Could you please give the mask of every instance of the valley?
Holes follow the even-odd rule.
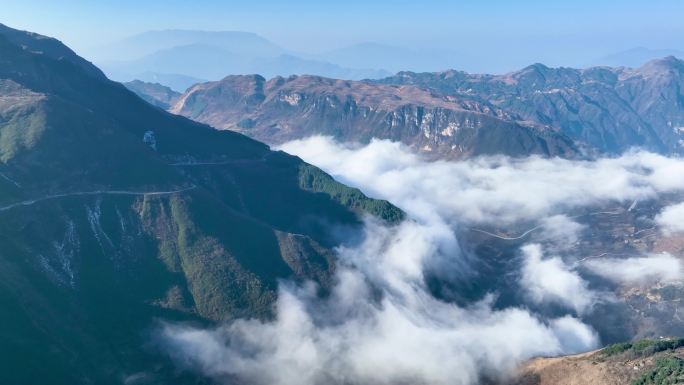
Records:
[[[383,44],[357,43],[311,55],[286,49],[253,32],[172,29],[143,32],[108,45],[98,41],[104,72],[57,39],[0,25],[0,384],[222,385],[404,385],[568,385],[595,384],[670,385],[684,382],[684,93],[684,61],[670,56],[627,67],[551,67],[538,63],[504,74],[480,74],[448,69],[435,72],[405,71],[437,62],[421,53],[447,51],[445,47],[406,49]],[[400,71],[393,75],[380,67],[383,62]]]
[[[683,197],[678,195],[653,201],[630,203],[623,205],[602,207],[603,211],[595,211],[579,214],[567,213],[563,215],[582,226],[581,235],[570,245],[566,245],[564,249],[553,251],[578,269],[591,272],[591,264],[603,259],[620,258],[636,258],[646,255],[661,255],[665,253],[675,256],[681,261],[684,250],[684,237],[680,234],[663,234],[655,223],[655,217],[669,203],[680,202]],[[681,299],[684,295],[684,286],[679,282],[661,282],[647,278],[645,270],[641,279],[635,279],[630,282],[613,282],[598,275],[589,278],[590,284],[613,291],[621,303],[598,305],[610,307],[609,313],[602,314],[600,309],[593,322],[602,334],[605,342],[616,342],[630,339],[651,338],[665,336],[678,336],[684,334],[684,320],[680,315],[684,310]],[[491,228],[487,230],[470,228],[470,233],[463,234],[462,243],[473,250],[488,248],[488,253],[513,256],[518,248],[527,243],[537,243],[551,249],[558,247],[548,240],[546,224],[542,223],[526,230],[517,226],[507,229]]]
[[[679,60],[668,58],[634,69],[593,68],[585,70],[553,69],[538,65],[504,76],[474,75],[452,72],[429,74],[402,73],[384,80],[355,82],[307,76],[267,79],[257,76],[230,76],[220,81],[199,84],[167,100],[161,108],[224,129],[240,132],[294,153],[365,191],[383,191],[329,166],[314,157],[307,158],[297,151],[338,152],[306,138],[324,135],[356,152],[372,146],[375,140],[390,140],[438,167],[441,161],[477,159],[491,155],[556,157],[587,161],[640,148],[666,155],[681,152],[679,132],[671,129],[681,119],[677,91],[683,68]],[[569,313],[593,326],[603,344],[639,339],[684,335],[681,269],[684,240],[680,233],[664,233],[655,221],[660,212],[684,199],[679,189],[667,193],[633,199],[603,199],[588,205],[559,204],[547,217],[526,217],[521,221],[469,225],[457,232],[459,246],[476,272],[466,281],[455,280],[449,273],[426,270],[425,281],[430,292],[438,298],[464,306],[496,292],[492,307],[503,310],[524,303],[536,313],[548,318]],[[521,266],[538,269],[551,267],[558,260],[579,285],[558,289],[545,282],[542,290],[552,290],[534,304],[521,286]],[[565,219],[554,226],[577,230],[575,237],[554,239],[550,221],[559,216]],[[649,255],[655,263],[670,264],[676,279],[660,279],[660,267],[651,266],[659,272],[649,274]],[[535,244],[546,254],[535,266],[520,253]],[[614,276],[604,269],[618,269],[618,263],[625,263],[624,269],[642,270],[645,276]],[[621,106],[591,113],[589,99],[600,105]],[[661,115],[649,117],[649,109],[667,112],[669,121],[663,123]],[[405,208],[405,204],[381,192],[381,196]],[[641,95],[622,90],[630,83]],[[613,373],[608,377],[620,384],[621,377]],[[576,293],[561,293],[554,290],[584,290]],[[141,96],[151,98],[145,91],[133,89]],[[586,377],[600,382],[599,375],[590,374]],[[491,282],[485,277],[500,277]],[[541,270],[536,274],[553,274]]]

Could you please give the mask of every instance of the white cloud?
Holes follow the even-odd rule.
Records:
[[[569,316],[565,316],[560,318],[556,319],[551,322],[551,326],[557,336],[559,336],[559,341],[564,351],[572,353],[582,352],[587,350],[587,346],[592,346],[596,344],[598,337],[595,331],[590,327],[575,318]]]
[[[323,383],[338,384],[348,383],[381,384],[409,383],[442,384],[476,384],[483,373],[498,378],[512,372],[522,360],[537,356],[585,351],[597,346],[598,338],[590,327],[571,317],[544,320],[521,308],[493,309],[490,296],[465,308],[438,300],[431,296],[411,268],[406,270],[402,263],[389,262],[393,258],[405,259],[407,254],[434,252],[421,241],[404,243],[392,241],[404,233],[403,225],[393,230],[383,229],[357,248],[341,250],[342,258],[371,258],[361,269],[342,268],[338,276],[339,282],[329,299],[319,299],[310,287],[299,288],[287,285],[281,287],[276,318],[273,322],[238,321],[214,330],[199,330],[170,325],[164,331],[169,349],[179,361],[186,362],[215,377],[235,376],[249,383],[287,385],[295,383],[310,385]],[[371,286],[383,293],[382,300],[372,301]],[[419,238],[432,236],[430,229],[410,228],[423,234]],[[382,279],[367,280],[386,268]],[[381,233],[385,242],[377,242]]]
[[[554,215],[540,220],[541,226],[539,239],[544,241],[553,246],[555,250],[566,250],[574,248],[580,239],[581,232],[585,230],[585,226],[574,221],[565,215]]]
[[[684,232],[684,203],[680,203],[674,205],[668,206],[663,209],[659,215],[657,215],[655,219],[657,223],[665,233],[669,233]]]
[[[581,314],[590,308],[595,301],[594,294],[588,287],[587,282],[582,279],[579,274],[566,265],[560,257],[550,257],[544,258],[541,246],[537,244],[530,244],[522,248],[524,259],[522,269],[521,283],[531,300],[536,304],[551,303],[560,304],[572,309]]]
[[[598,274],[615,282],[630,284],[638,283],[684,281],[684,271],[680,260],[666,253],[645,257],[637,257],[621,259],[613,258],[607,258],[587,260],[586,265],[589,269]]]
[[[459,162],[425,162],[398,143],[376,140],[365,146],[341,146],[326,138],[317,137],[285,144],[282,149],[324,169],[341,181],[359,188],[371,196],[387,199],[407,211],[410,220],[391,228],[368,219],[365,240],[356,247],[338,248],[337,284],[329,298],[320,299],[311,285],[281,284],[274,321],[239,320],[210,331],[168,324],[163,333],[175,358],[218,378],[238,378],[251,384],[336,384],[351,383],[378,384],[409,383],[470,385],[477,383],[481,375],[504,376],[524,360],[539,355],[552,355],[590,350],[598,344],[598,337],[592,328],[570,314],[582,315],[592,310],[596,297],[576,270],[558,257],[544,257],[538,244],[524,247],[519,280],[528,295],[528,302],[499,308],[494,293],[462,307],[433,297],[424,280],[427,271],[438,272],[454,280],[467,280],[479,273],[461,251],[457,235],[461,228],[477,223],[503,227],[522,221],[538,226],[535,236],[553,251],[571,251],[585,228],[563,214],[567,209],[656,197],[660,193],[684,190],[684,161],[646,153],[630,153],[621,157],[591,161],[574,161],[558,159],[488,157]],[[664,277],[661,264],[601,265],[592,260],[592,270],[627,281],[646,271],[653,276]],[[529,303],[564,305],[568,314],[555,319],[527,310]]]
[[[513,372],[520,362],[539,355],[555,355],[590,350],[598,345],[598,338],[590,327],[571,317],[546,319],[521,308],[495,309],[491,295],[464,308],[438,299],[431,295],[424,281],[425,266],[439,264],[460,270],[467,269],[459,250],[455,232],[437,215],[430,221],[407,221],[397,226],[387,227],[371,220],[366,225],[366,240],[356,247],[338,249],[340,261],[336,284],[329,299],[317,298],[315,288],[308,286],[281,285],[275,321],[240,320],[213,330],[201,330],[168,324],[163,333],[168,349],[178,360],[217,378],[236,377],[247,383],[285,385],[296,383],[305,385],[354,383],[375,384],[411,383],[468,385],[478,383],[481,376],[502,377]]]
[[[629,153],[617,158],[605,158],[594,161],[580,161],[533,157],[518,159],[502,157],[482,157],[460,162],[428,162],[411,153],[400,144],[384,140],[374,140],[365,147],[351,147],[338,144],[326,137],[314,137],[309,139],[294,141],[281,146],[282,150],[300,156],[306,161],[319,166],[342,181],[361,188],[372,196],[388,199],[411,213],[416,218],[426,218],[437,215],[461,222],[483,222],[505,224],[524,219],[537,219],[561,213],[569,208],[605,203],[611,201],[628,201],[655,197],[658,193],[684,190],[684,160],[642,152]]]

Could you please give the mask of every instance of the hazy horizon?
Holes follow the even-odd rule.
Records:
[[[475,72],[503,73],[538,62],[551,66],[585,67],[605,56],[640,47],[656,50],[684,50],[684,26],[677,20],[684,11],[684,3],[672,0],[653,0],[645,10],[641,1],[577,1],[572,4],[552,4],[534,0],[512,1],[495,0],[482,5],[472,1],[451,1],[431,0],[418,4],[406,1],[348,2],[344,4],[324,4],[303,0],[282,4],[273,0],[257,1],[250,4],[202,0],[192,3],[155,0],[137,4],[131,0],[92,3],[82,0],[64,4],[51,1],[29,0],[5,6],[3,22],[11,27],[25,29],[58,38],[88,59],[98,59],[92,54],[106,45],[146,31],[172,29],[218,31],[240,31],[256,33],[289,51],[314,55],[357,44],[371,42],[415,51],[417,55],[430,57],[432,61],[424,70],[434,70],[452,68]]]

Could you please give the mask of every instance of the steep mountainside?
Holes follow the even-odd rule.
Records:
[[[201,379],[175,369],[154,344],[154,329],[163,320],[209,323],[241,316],[270,317],[278,278],[313,279],[328,286],[340,229],[351,235],[360,229],[360,216],[368,213],[392,222],[402,219],[403,213],[387,202],[369,199],[359,191],[340,184],[316,168],[237,133],[216,130],[150,106],[121,85],[107,80],[100,71],[56,40],[4,27],[0,27],[0,304],[0,384],[50,383],[55,384],[94,384],[203,383]]]
[[[684,339],[662,339],[660,340],[644,340],[633,343],[624,343],[609,346],[599,351],[586,353],[574,356],[536,359],[530,362],[522,368],[519,380],[513,384],[518,385],[583,385],[587,384],[600,385],[667,385],[684,383]]]
[[[515,156],[530,154],[572,156],[578,151],[569,139],[554,131],[535,125],[517,122],[506,112],[487,103],[458,97],[442,97],[417,87],[374,84],[363,82],[337,80],[312,76],[277,77],[267,81],[260,75],[246,76],[229,76],[220,81],[195,85],[179,98],[170,111],[219,128],[235,130],[270,144],[277,144],[315,134],[331,135],[340,140],[366,142],[373,138],[389,139],[402,142],[432,157],[458,158],[472,155],[501,153]]]
[[[170,88],[158,83],[149,83],[138,80],[129,82],[125,83],[125,86],[140,96],[146,101],[161,108],[166,110],[175,104],[182,94],[175,91]]]
[[[207,80],[200,79],[185,75],[175,74],[165,74],[150,72],[143,72],[135,75],[135,79],[131,80],[131,84],[137,80],[154,84],[161,84],[162,86],[170,88],[174,92],[183,92],[193,85],[199,83],[206,82]],[[117,78],[126,79],[125,75],[119,76],[121,77],[112,76],[112,79],[119,79]]]
[[[199,84],[187,90],[170,111],[222,128],[235,130],[272,144],[316,134],[330,135],[345,141],[367,141],[372,137],[401,141],[435,158],[456,158],[479,154],[501,153],[511,155],[533,154],[571,156],[578,154],[618,154],[635,147],[666,154],[680,154],[684,151],[684,63],[672,56],[650,62],[637,69],[600,67],[586,69],[552,68],[537,64],[507,75],[475,75],[457,71],[434,73],[403,72],[379,81],[350,82],[307,76],[266,80],[259,76],[230,76],[218,82]],[[133,89],[144,97],[151,98],[145,89]]]
[[[538,63],[515,73],[500,76],[488,75],[473,75],[457,71],[450,71],[438,73],[419,73],[403,72],[379,82],[384,84],[415,85],[446,96],[461,97],[488,102],[518,119],[534,122],[558,130],[574,140],[606,153],[619,153],[636,146],[663,153],[682,153],[684,134],[684,62],[672,57],[652,61],[637,69],[598,67],[581,70],[566,68],[549,68]]]

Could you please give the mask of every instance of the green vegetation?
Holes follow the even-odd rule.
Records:
[[[632,385],[667,385],[684,384],[684,360],[677,357],[660,358],[656,361],[655,368],[644,374],[632,382]]]
[[[18,106],[14,105],[6,106],[0,104],[0,161],[5,162],[10,159],[23,149],[29,149],[33,147],[45,129],[46,123],[46,116],[45,111],[40,108],[40,97],[35,97],[35,104]]]
[[[666,339],[660,340],[648,339],[642,340],[632,343],[619,343],[608,346],[601,351],[602,356],[608,357],[623,354],[633,358],[650,356],[656,353],[676,349],[684,346],[684,338],[679,339]]]
[[[334,180],[331,176],[314,166],[303,163],[299,169],[299,182],[301,187],[316,192],[328,194],[334,200],[359,212],[366,212],[383,219],[391,223],[397,223],[405,218],[405,213],[395,206],[384,200],[378,200],[370,199],[363,194],[359,189],[348,187]]]
[[[220,131],[165,112],[146,103],[119,84],[110,82],[88,63],[58,55],[60,60],[15,45],[4,39],[0,28],[0,167],[0,205],[27,202],[0,213],[0,358],[0,384],[37,384],[49,377],[51,384],[121,384],[141,374],[152,383],[205,383],[195,374],[179,373],[159,347],[152,343],[160,321],[192,322],[207,325],[237,317],[270,317],[280,280],[292,278],[328,282],[334,269],[332,247],[340,243],[335,230],[344,229],[346,234],[361,230],[360,212],[367,212],[391,221],[403,217],[403,213],[387,202],[373,200],[334,181],[331,177],[287,154],[269,151],[268,146],[231,131]],[[63,193],[123,190],[131,195],[92,194],[67,196]],[[152,130],[158,145],[154,150],[142,141],[145,132]],[[45,40],[44,44],[61,44],[55,40]],[[304,168],[310,177],[299,175]]]
[[[616,343],[618,344],[613,344],[606,347],[602,350],[601,349],[601,354],[607,357],[614,356],[625,352],[631,349],[632,347],[632,343]]]

